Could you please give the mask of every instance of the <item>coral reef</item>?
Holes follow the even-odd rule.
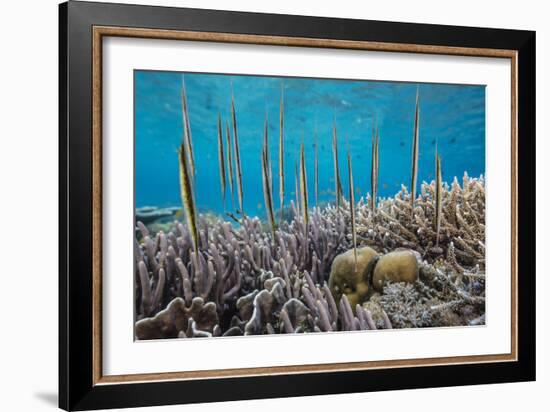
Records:
[[[418,198],[412,202],[405,187],[393,198],[380,199],[377,208],[372,208],[369,199],[360,199],[355,208],[357,231],[357,263],[355,267],[352,241],[350,204],[343,198],[340,208],[330,205],[310,209],[307,226],[294,203],[290,205],[294,217],[281,221],[275,231],[257,218],[242,217],[238,224],[200,215],[196,218],[198,253],[194,252],[193,240],[186,224],[176,221],[158,231],[140,222],[136,222],[135,260],[135,333],[137,339],[179,338],[263,334],[299,333],[461,325],[482,325],[485,321],[485,190],[483,178],[470,178],[465,175],[461,186],[456,178],[451,187],[443,184],[441,225],[439,237],[434,229],[435,210],[434,206],[435,182],[422,184]],[[335,274],[329,284],[331,269]]]

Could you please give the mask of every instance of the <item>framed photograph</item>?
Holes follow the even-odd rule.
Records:
[[[535,32],[523,31],[98,3],[70,2],[60,5],[60,408],[79,410],[535,380]]]

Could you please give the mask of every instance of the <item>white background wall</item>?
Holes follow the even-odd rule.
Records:
[[[0,217],[0,315],[0,411],[41,411],[55,409],[57,402],[57,80],[57,0],[28,0],[2,3],[0,17]],[[148,4],[171,5],[220,9],[461,25],[529,29],[537,31],[537,170],[538,174],[537,291],[537,383],[529,383],[329,396],[166,407],[161,410],[196,411],[226,411],[334,410],[350,409],[365,410],[449,411],[504,410],[547,410],[548,403],[545,391],[550,387],[549,336],[548,315],[550,307],[544,293],[550,286],[544,258],[548,246],[546,233],[550,228],[544,209],[548,200],[545,182],[550,173],[548,128],[549,98],[549,67],[550,30],[545,2],[540,0],[496,1],[462,0],[458,2],[445,2],[434,0],[387,0],[382,2],[281,0],[264,2],[249,0],[158,1],[148,0]],[[533,272],[520,276],[536,276]]]

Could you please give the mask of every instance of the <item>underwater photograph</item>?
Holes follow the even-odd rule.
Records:
[[[485,85],[443,84],[134,70],[134,321],[135,340],[377,330],[446,327],[485,326]]]

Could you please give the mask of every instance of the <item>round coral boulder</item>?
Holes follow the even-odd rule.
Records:
[[[357,248],[357,265],[355,264],[354,249],[349,250],[337,256],[333,261],[329,281],[329,287],[337,304],[344,293],[346,295],[352,308],[366,300],[369,288],[367,276],[370,262],[378,255],[375,250],[369,247]]]
[[[394,282],[404,282],[413,283],[418,280],[419,272],[419,267],[417,259],[412,250],[397,250],[384,255],[379,259],[374,269],[372,283],[375,290],[381,292],[385,282],[389,281]]]

